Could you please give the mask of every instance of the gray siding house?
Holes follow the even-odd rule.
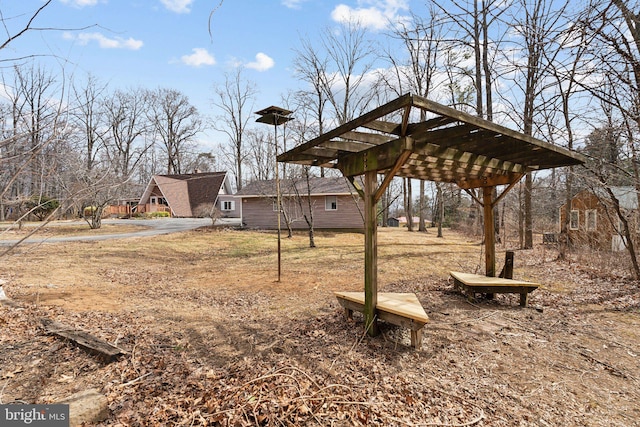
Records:
[[[281,214],[281,227],[286,229],[286,220],[290,223],[292,229],[307,229],[308,226],[304,216],[309,214],[309,203],[313,214],[314,229],[353,230],[360,230],[364,229],[363,210],[363,202],[357,193],[343,177],[337,178],[310,178],[308,189],[306,179],[290,180],[281,180],[280,186],[283,212]],[[276,184],[274,180],[255,181],[244,186],[235,196],[241,206],[240,210],[243,227],[257,229],[277,229],[277,223]]]

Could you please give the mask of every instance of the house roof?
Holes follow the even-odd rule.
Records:
[[[207,172],[203,173],[162,175],[154,175],[147,186],[140,200],[140,204],[146,204],[155,189],[157,189],[167,202],[174,216],[183,217],[188,217],[197,216],[197,211],[199,206],[212,203],[215,204],[218,196],[221,192],[229,192],[228,185],[226,181],[226,172]]]
[[[471,115],[409,93],[400,97],[286,152],[278,156],[278,161],[340,169],[345,176],[357,176],[369,171],[425,180],[457,183],[462,189],[515,183],[525,172],[584,163],[584,156]]]
[[[348,195],[355,194],[355,190],[351,186],[344,177],[314,177],[309,179],[309,183],[310,193],[315,196],[330,195]],[[244,186],[236,195],[243,198],[260,197],[276,197],[276,180],[264,180],[262,181],[254,181]],[[303,195],[308,194],[307,183],[304,178],[294,180],[290,179],[284,179],[280,180],[280,188],[282,196],[294,196],[298,194]]]

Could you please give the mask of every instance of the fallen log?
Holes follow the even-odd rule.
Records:
[[[126,353],[123,350],[110,344],[106,341],[96,337],[83,330],[75,328],[47,318],[42,318],[41,321],[47,333],[69,340],[91,353],[96,354],[107,363],[113,361],[119,356]]]

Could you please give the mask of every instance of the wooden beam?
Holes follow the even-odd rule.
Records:
[[[411,111],[411,105],[409,105],[405,107],[402,117],[402,120],[400,126],[400,136],[407,136],[407,129]]]
[[[394,167],[400,155],[405,151],[413,149],[413,141],[409,138],[400,138],[382,145],[371,147],[373,148],[356,153],[350,153],[338,158],[338,168],[342,171],[345,176],[352,176],[361,175],[370,171],[380,171],[389,169]]]
[[[378,133],[370,133],[353,131],[349,131],[342,134],[341,138],[348,140],[369,144],[374,145],[378,145],[383,144],[397,138],[395,136],[391,137],[390,136]]]
[[[330,140],[322,143],[317,147],[342,151],[353,152],[358,152],[372,147],[375,144],[369,144],[361,142],[354,141],[334,140]]]
[[[421,122],[415,123],[410,123],[407,127],[407,135],[410,135],[415,138],[418,136],[423,135],[421,136],[427,135],[427,131],[450,124],[457,120],[449,117],[438,116]],[[438,132],[437,130],[432,132]]]
[[[296,154],[302,153],[315,146],[319,145],[323,142],[330,140],[339,136],[346,132],[354,130],[361,126],[374,121],[410,104],[412,99],[412,95],[404,95],[392,101],[374,109],[367,113],[317,137],[286,152],[278,156],[276,161],[285,162],[294,159]]]
[[[470,191],[472,190],[470,189],[465,188],[464,191],[475,201],[481,206],[484,206],[484,203],[476,196],[474,192]]]
[[[365,195],[364,190],[360,184],[360,183],[356,181],[354,176],[349,176],[351,177],[345,177],[351,184],[358,194],[363,200],[365,199]]]
[[[394,134],[400,136],[398,131],[399,125],[394,122],[385,121],[381,120],[373,120],[373,121],[363,124],[362,127],[369,129],[378,131],[390,134]]]
[[[488,186],[483,188],[483,202],[484,224],[485,256],[485,275],[491,277],[495,277],[495,228],[492,195],[494,187]]]
[[[509,184],[496,199],[492,202],[494,206],[495,207],[499,202],[520,180],[526,174],[520,174],[519,173],[520,177]]]
[[[385,191],[395,176],[397,172],[404,164],[411,155],[411,151],[405,150],[398,158],[395,165],[387,172],[383,182],[377,190],[374,198],[376,203],[380,200]]]
[[[434,144],[443,147],[453,147],[464,142],[464,138],[468,138],[469,134],[477,127],[467,124],[461,124],[440,129],[432,130],[428,127],[415,129],[410,135],[419,143],[422,142]]]
[[[456,182],[459,187],[463,189],[486,187],[493,187],[499,185],[510,185],[509,189],[525,175],[522,173],[508,173],[504,174],[490,175],[475,179],[467,179]]]
[[[375,196],[377,181],[377,171],[369,171],[364,174],[365,209],[365,272],[364,276],[365,294],[365,299],[364,316],[366,332],[371,336],[375,336],[379,333],[376,316],[377,294],[377,204],[375,200]]]

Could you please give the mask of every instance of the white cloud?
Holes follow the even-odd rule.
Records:
[[[254,62],[247,63],[246,66],[247,68],[254,69],[258,71],[265,71],[273,67],[275,63],[273,59],[267,55],[261,52],[256,55]]]
[[[408,17],[401,15],[401,11],[409,11],[408,0],[358,0],[358,7],[353,8],[344,4],[340,4],[334,8],[331,14],[331,18],[338,23],[357,22],[364,27],[374,30],[384,30],[394,23],[408,20]]]
[[[75,7],[81,8],[87,6],[95,6],[98,2],[100,0],[61,0],[63,4],[68,4]]]
[[[205,65],[215,65],[216,62],[214,56],[209,53],[206,49],[202,48],[195,48],[191,50],[194,52],[190,55],[185,55],[181,57],[181,61],[185,64],[189,66],[195,67],[199,67]]]
[[[160,0],[163,5],[170,11],[177,13],[189,13],[191,10],[191,6],[194,0]]]
[[[283,5],[288,8],[293,9],[299,9],[301,8],[301,4],[307,1],[308,0],[281,0],[282,5]]]
[[[93,41],[97,41],[100,48],[109,49],[119,49],[138,50],[145,44],[142,41],[131,38],[126,39],[119,37],[113,38],[109,38],[100,33],[84,33],[74,34],[66,31],[63,35],[64,38],[70,40],[77,40],[82,45],[86,45]]]

